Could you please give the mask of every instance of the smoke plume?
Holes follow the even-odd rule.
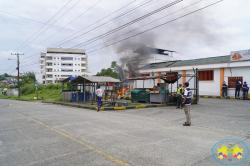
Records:
[[[217,47],[220,45],[222,36],[218,34],[217,28],[219,25],[211,18],[207,12],[199,12],[176,21],[167,25],[163,27],[136,37],[124,41],[118,44],[113,47],[118,56],[122,69],[127,68],[131,76],[137,76],[140,65],[146,63],[153,58],[152,54],[156,53],[152,49],[148,49],[148,47],[156,47],[158,48],[174,50],[183,54],[188,51],[192,50],[192,48],[200,48],[202,44],[204,48],[205,47]],[[146,22],[149,22],[160,17],[165,14],[168,14],[168,11],[164,11],[164,12],[147,19],[146,21],[143,21],[129,27],[125,30],[113,36],[113,40],[121,38],[120,34],[134,31],[126,36],[140,32],[148,28],[147,26],[144,26]],[[190,8],[165,19],[155,23],[151,25],[151,27],[160,23],[165,22],[174,18],[201,7],[212,2],[202,1],[201,0],[202,4],[195,5]],[[195,2],[194,0],[188,0],[170,9],[169,8],[169,13],[175,11],[191,4]],[[132,18],[127,18],[122,21],[117,22],[113,23],[121,27],[122,23],[123,23],[142,15],[143,12],[138,11]]]

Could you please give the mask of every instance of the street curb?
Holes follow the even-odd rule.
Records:
[[[101,111],[111,111],[109,110],[116,111],[122,111],[130,109],[140,109],[147,108],[162,107],[173,106],[171,105],[164,105],[166,104],[156,105],[157,104],[147,105],[142,104],[134,106],[129,106],[113,107],[103,107],[102,106]],[[48,101],[42,101],[42,103],[47,103],[60,105],[73,107],[89,109],[93,110],[97,110],[97,107],[95,106],[88,106],[75,103],[58,102]]]
[[[214,96],[204,95],[200,95],[201,98],[206,98],[219,99],[224,99],[237,100],[244,100],[242,98],[238,99],[236,99],[233,97],[229,97],[229,96],[225,98],[220,96]],[[250,100],[250,99],[246,99],[249,100]]]

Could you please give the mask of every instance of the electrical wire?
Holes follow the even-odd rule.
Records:
[[[144,27],[145,27],[163,19],[170,16],[180,12],[188,8],[193,7],[193,6],[198,4],[202,2],[203,1],[205,0],[200,0],[183,7],[182,8],[170,13],[167,13],[167,14],[163,16],[153,20],[145,24],[139,26]],[[119,36],[119,37],[124,36],[126,36],[132,32],[137,31],[133,29],[128,31],[127,32],[120,35]],[[111,40],[108,40],[102,44],[108,44],[108,43],[113,41],[113,38],[109,39]],[[97,46],[100,44],[97,44],[91,47],[92,48]],[[86,50],[89,48],[85,48]]]
[[[149,31],[151,31],[157,28],[161,27],[165,25],[173,22],[190,15],[205,9],[209,7],[217,4],[225,0],[220,0],[215,2],[198,9],[195,10],[187,13],[183,15],[170,20],[168,20],[168,21],[150,28],[138,33],[122,39],[114,42],[110,44],[104,46],[97,49],[92,49],[94,50],[87,51],[88,54],[108,47],[119,43],[121,42],[137,36],[140,35],[141,35]],[[29,65],[31,66],[32,65],[36,65],[34,64]],[[39,63],[35,63],[37,64]]]
[[[153,15],[162,11],[179,3],[183,1],[184,0],[176,0],[161,7],[148,13],[133,20],[118,27],[108,31],[102,34],[92,38],[80,43],[75,45],[69,48],[73,48],[78,47],[83,45],[84,46],[88,45],[89,44],[105,37],[110,35],[123,29],[140,21]]]
[[[68,0],[60,9],[59,7],[59,11],[58,9],[55,14],[51,15],[53,16],[49,18],[45,23],[46,24],[42,26],[38,31],[34,33],[29,37],[22,43],[20,45],[18,49],[19,51],[21,48],[21,47],[25,46],[27,43],[32,41],[39,37],[40,34],[45,30],[48,25],[53,19],[57,17],[57,15],[61,13],[62,10],[63,12],[63,9],[67,7],[73,0]],[[54,22],[53,23],[54,25]]]
[[[70,24],[78,19],[84,15],[89,11],[97,6],[102,0],[97,0],[94,4],[89,7],[81,13],[72,19],[70,20],[61,27],[64,27],[65,28]],[[55,33],[50,35],[47,37],[47,38],[40,42],[41,43],[47,40],[52,38],[53,37]],[[56,33],[61,33],[59,32],[58,32]]]
[[[152,1],[154,0],[149,0],[145,2],[126,12],[123,13],[108,21],[88,31],[83,34],[78,35],[81,36],[82,36],[86,34],[103,26],[107,24],[108,23],[110,23],[110,21],[113,21],[121,17],[126,15],[131,12],[132,12],[140,7],[141,7],[151,2]],[[95,23],[96,23],[104,19],[117,12],[124,8],[128,7],[129,6],[133,3],[137,1],[138,0],[134,0],[130,2],[118,9],[114,11],[100,19],[98,19]],[[30,56],[24,58],[28,59],[38,54],[36,53],[34,54],[33,54]],[[92,27],[90,26],[94,25],[94,23],[92,24],[87,27]],[[62,42],[67,42],[71,40],[66,40],[68,41],[64,41]],[[59,45],[60,47],[60,44]]]
[[[98,25],[91,29],[78,35],[76,35],[70,38],[65,40],[56,46],[58,46],[59,47],[68,42],[83,36],[99,28],[104,26],[105,25],[109,24],[111,22],[115,21],[115,20],[120,18],[128,14],[145,5],[146,5],[151,2],[155,0],[149,0],[145,2],[141,4],[140,4],[134,8],[133,8],[128,11],[124,12],[117,16],[99,25]],[[108,17],[103,17],[105,18],[100,19],[94,23],[89,25],[89,26],[85,28],[87,28],[91,27],[91,26],[96,24],[97,22],[101,21],[106,18]],[[129,3],[123,7],[122,8],[127,7],[136,1],[133,1]],[[119,11],[120,11],[121,8],[117,10],[111,13],[113,13]]]
[[[172,19],[168,21],[153,27],[145,30],[141,32],[130,36],[117,41],[107,45],[94,50],[92,50],[86,53],[89,53],[87,54],[94,52],[95,52],[104,48],[117,44],[121,42],[137,36],[141,35],[145,33],[153,30],[157,28],[161,27],[165,25],[173,22],[190,15],[205,9],[209,7],[217,4],[225,0],[220,0],[218,1],[217,1],[211,4],[207,5],[206,6],[185,14],[176,18]]]

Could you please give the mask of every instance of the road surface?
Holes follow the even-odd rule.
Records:
[[[127,166],[133,165],[144,166],[186,166],[190,165],[205,166],[209,166],[218,164],[211,158],[210,151],[214,144],[225,137],[241,137],[250,145],[250,102],[248,101],[201,99],[200,104],[192,107],[192,127],[183,127],[184,117],[184,112],[173,107],[140,109],[138,110],[128,110],[120,112],[111,111],[101,112],[94,112],[96,111],[35,102],[28,102],[5,100],[0,100],[0,165],[3,166],[70,166],[110,166],[114,165]],[[250,165],[250,161],[248,161],[245,165]]]

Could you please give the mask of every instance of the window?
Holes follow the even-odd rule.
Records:
[[[73,72],[73,69],[61,69],[62,72]]]
[[[241,81],[242,84],[243,80],[243,77],[239,76],[241,77],[228,77],[228,88],[235,88],[236,84],[236,81]]]
[[[63,63],[60,65],[65,66],[73,66],[73,64],[71,63]]]
[[[61,57],[61,60],[73,60],[73,57]]]
[[[202,81],[210,81],[214,80],[214,71],[212,70],[208,70],[204,71],[198,71],[199,80]]]

